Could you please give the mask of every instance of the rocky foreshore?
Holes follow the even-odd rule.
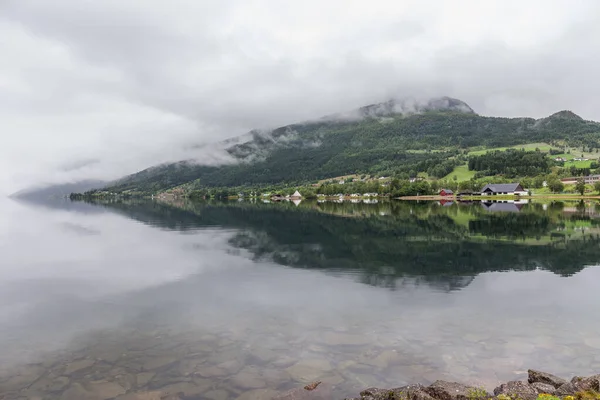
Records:
[[[570,381],[545,372],[534,370],[528,370],[528,381],[510,381],[495,388],[492,395],[484,389],[459,383],[439,380],[428,386],[419,384],[409,385],[391,389],[370,388],[361,392],[359,397],[344,399],[348,400],[491,400],[535,400],[539,398],[577,400],[600,400],[600,374],[587,377],[574,376]],[[329,385],[316,382],[304,387],[291,390],[285,394],[272,398],[276,400],[320,400],[331,399],[331,391]]]

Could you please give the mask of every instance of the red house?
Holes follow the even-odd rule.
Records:
[[[442,196],[453,196],[453,191],[449,189],[441,189],[439,195]]]

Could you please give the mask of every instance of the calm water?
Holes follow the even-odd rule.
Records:
[[[318,379],[332,385],[336,399],[355,394],[366,386],[391,386],[442,379],[459,380],[492,388],[498,381],[524,378],[526,368],[539,368],[564,376],[600,373],[600,268],[600,205],[580,203],[522,204],[479,204],[380,202],[375,204],[353,203],[195,203],[119,202],[92,204],[59,201],[38,205],[1,200],[0,209],[0,399],[109,399],[133,392],[159,391],[161,395],[176,394],[183,399],[259,399]]]

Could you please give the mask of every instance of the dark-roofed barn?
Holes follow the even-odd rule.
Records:
[[[507,184],[488,184],[484,186],[481,192],[481,195],[527,195],[527,193],[519,183],[511,183]]]

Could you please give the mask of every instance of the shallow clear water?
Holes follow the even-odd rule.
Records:
[[[42,205],[0,201],[0,398],[113,399],[126,393],[156,391],[189,399],[263,398],[317,379],[332,384],[335,398],[354,395],[367,386],[391,386],[444,379],[465,381],[492,389],[499,380],[522,379],[527,368],[539,368],[563,376],[600,373],[600,268],[600,220],[594,204],[467,205],[405,202],[366,204],[305,203],[291,204],[118,202],[91,204],[57,201]]]

